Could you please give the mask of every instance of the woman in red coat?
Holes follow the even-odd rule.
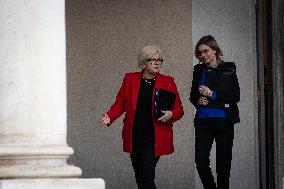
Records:
[[[176,85],[173,78],[159,73],[163,59],[161,59],[161,50],[154,46],[146,46],[141,51],[138,57],[138,64],[142,71],[140,72],[126,73],[121,87],[117,95],[114,103],[110,108],[108,112],[104,113],[100,121],[101,124],[109,126],[119,117],[125,112],[126,113],[123,122],[124,123],[122,132],[123,142],[123,151],[130,153],[132,164],[135,174],[136,181],[139,189],[155,189],[155,168],[160,156],[170,154],[174,152],[173,141],[173,132],[172,127],[174,122],[180,119],[184,114],[182,105]],[[173,109],[161,111],[165,114],[158,118],[154,118],[155,89],[162,89],[175,94]]]

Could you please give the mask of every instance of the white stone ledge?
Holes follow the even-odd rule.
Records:
[[[5,145],[0,145],[0,157],[3,156],[20,156],[39,155],[54,155],[52,156],[59,155],[66,155],[68,156],[73,154],[73,149],[67,146],[55,145],[24,145],[18,144],[16,145],[10,145],[3,146]]]
[[[13,178],[17,179],[22,178],[69,178],[75,178],[79,177],[82,173],[81,168],[70,165],[60,166],[43,166],[37,165],[39,166],[33,165],[17,165],[15,166],[0,166],[0,178],[3,179],[8,179]]]
[[[3,189],[105,189],[105,184],[103,179],[15,179],[11,180],[1,180],[0,183],[0,188]]]

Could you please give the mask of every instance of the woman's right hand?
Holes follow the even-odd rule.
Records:
[[[102,117],[99,122],[99,124],[103,126],[106,125],[110,124],[110,118],[106,113],[102,113]]]
[[[201,96],[198,101],[198,104],[201,105],[206,106],[208,103],[208,99],[206,98],[207,97]]]

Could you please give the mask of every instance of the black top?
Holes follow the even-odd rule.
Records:
[[[139,131],[139,133],[154,133],[154,126],[152,114],[152,99],[153,91],[155,83],[155,78],[151,79],[146,79],[142,77],[140,82],[140,86],[138,96],[136,110],[134,120],[134,129],[135,131]]]

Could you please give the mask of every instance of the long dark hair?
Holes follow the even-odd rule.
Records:
[[[197,43],[195,47],[195,55],[197,59],[199,59],[198,54],[198,47],[203,44],[208,46],[212,49],[216,51],[216,55],[217,63],[220,64],[224,63],[223,59],[222,55],[223,56],[222,50],[221,50],[214,37],[210,35],[206,35],[208,36],[203,36]]]

